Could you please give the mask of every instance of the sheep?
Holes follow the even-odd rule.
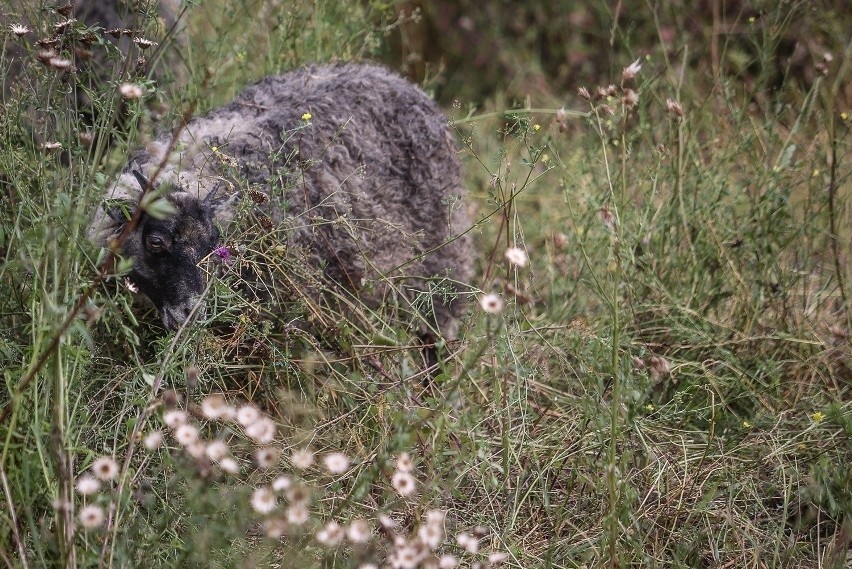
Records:
[[[318,271],[335,286],[356,293],[368,306],[382,303],[391,286],[410,301],[416,295],[429,297],[428,308],[420,310],[425,337],[455,339],[465,306],[462,292],[473,276],[468,213],[461,200],[465,196],[455,141],[443,111],[420,89],[387,69],[373,64],[340,63],[323,66],[312,66],[264,79],[241,92],[232,102],[190,120],[178,134],[164,133],[133,154],[93,218],[89,237],[103,246],[123,231],[146,186],[157,189],[175,212],[161,220],[140,211],[137,223],[121,244],[121,254],[133,261],[129,279],[154,303],[166,328],[175,329],[188,323],[206,283],[199,263],[220,244],[220,230],[227,230],[246,194],[260,195],[270,221],[283,232],[287,250]]]

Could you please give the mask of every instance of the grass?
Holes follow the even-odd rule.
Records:
[[[754,20],[732,17],[737,33],[718,33],[712,48],[689,38],[665,50],[662,37],[679,19],[642,4],[601,25],[614,46],[599,82],[615,91],[588,101],[572,91],[517,102],[498,88],[482,100],[457,99],[446,106],[462,149],[478,254],[477,289],[459,341],[447,345],[448,360],[432,383],[424,384],[415,340],[387,312],[369,310],[351,299],[345,316],[299,285],[312,276],[298,272],[272,237],[260,237],[250,217],[225,240],[261,278],[264,296],[252,297],[235,268],[212,266],[209,323],[167,335],[109,271],[99,276],[98,252],[84,238],[89,215],[130,149],[161,126],[224,102],[253,79],[315,61],[379,57],[390,36],[417,18],[398,18],[382,4],[244,2],[187,4],[185,37],[158,52],[181,61],[146,85],[146,98],[121,104],[117,86],[133,77],[120,59],[108,81],[93,79],[90,103],[81,103],[71,82],[53,67],[34,64],[5,96],[0,145],[0,358],[4,361],[0,461],[0,559],[8,567],[93,566],[358,566],[396,550],[389,535],[416,535],[433,509],[448,512],[439,550],[469,565],[502,551],[512,567],[845,567],[852,561],[852,411],[850,407],[850,233],[848,80],[852,49],[824,23],[848,15],[781,3]],[[185,408],[203,440],[226,440],[240,471],[233,475],[168,434],[164,445],[148,451],[142,437],[163,427],[165,411]],[[203,401],[218,392],[230,406],[251,402],[277,425],[272,444],[234,421],[204,419]],[[267,538],[304,498],[282,491],[272,514],[251,508],[253,492],[283,475],[309,496],[309,520],[287,524],[285,540]],[[793,32],[841,47],[831,58],[777,72],[780,48]],[[371,542],[329,547],[316,537],[329,519],[345,524],[365,518],[375,530]],[[89,497],[75,492],[74,483],[100,456],[114,457],[120,473]],[[413,456],[417,493],[405,496],[391,483],[403,451]],[[107,520],[86,530],[77,516],[86,504],[102,505]],[[49,10],[28,12],[27,24],[41,33],[61,17]],[[34,46],[35,31],[20,39],[4,30],[4,72],[16,45]],[[340,450],[352,461],[342,474],[327,470],[321,459]],[[477,302],[486,293],[498,293],[506,304],[499,314],[486,314]],[[508,246],[527,251],[529,265],[516,268],[503,258]],[[300,470],[292,453],[308,447],[316,451],[316,464]],[[260,447],[276,451],[275,465],[264,468],[255,455]],[[476,554],[455,538],[460,531],[476,536]],[[139,15],[139,27],[159,38],[156,21]],[[620,72],[638,57],[643,69],[630,80]],[[380,529],[379,514],[391,516],[400,527]],[[279,316],[273,320],[257,317],[272,306]],[[63,151],[46,151],[45,142],[61,142]],[[639,95],[632,107],[626,89]]]

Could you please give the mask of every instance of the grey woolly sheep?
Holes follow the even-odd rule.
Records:
[[[154,302],[167,329],[185,324],[204,289],[204,275],[198,264],[220,243],[217,226],[228,227],[241,195],[262,193],[263,210],[283,234],[288,252],[318,270],[335,285],[356,293],[370,305],[380,303],[391,285],[411,301],[414,295],[429,296],[431,307],[420,310],[427,329],[454,338],[464,303],[458,293],[472,277],[468,216],[461,202],[463,191],[456,145],[442,110],[417,87],[383,68],[365,64],[340,64],[307,68],[267,78],[245,89],[233,102],[190,120],[169,152],[172,134],[165,133],[134,154],[107,197],[133,203],[122,212],[108,199],[95,215],[91,237],[102,245],[122,231],[149,179],[177,212],[162,220],[143,213],[121,246],[123,256],[134,260],[130,279]],[[428,292],[437,284],[443,294]],[[160,163],[164,169],[153,179]]]

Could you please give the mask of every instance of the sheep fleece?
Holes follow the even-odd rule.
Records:
[[[189,196],[202,201],[213,190],[217,201],[216,220],[223,227],[234,218],[234,198],[248,187],[261,190],[271,198],[264,206],[273,222],[285,229],[288,245],[306,255],[306,261],[343,286],[356,291],[371,282],[370,292],[360,291],[365,301],[376,303],[388,292],[382,280],[404,276],[403,282],[392,280],[395,286],[410,292],[428,290],[428,281],[443,281],[453,292],[472,277],[468,214],[464,202],[457,148],[443,112],[422,90],[382,67],[364,64],[338,64],[303,68],[283,75],[268,77],[245,89],[234,101],[189,121],[167,159],[167,166],[155,181],[155,186],[172,185],[175,204]],[[173,134],[165,133],[131,155],[128,166],[106,197],[138,200],[140,187],[130,171],[137,169],[150,178],[164,159]],[[464,301],[436,293],[431,299],[435,315],[428,318],[445,336],[454,337]],[[121,228],[99,207],[93,225],[93,237],[102,243]]]

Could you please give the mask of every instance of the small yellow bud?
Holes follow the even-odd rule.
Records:
[[[301,117],[302,120],[305,121],[309,121],[312,117],[311,113],[309,112],[305,112]]]

